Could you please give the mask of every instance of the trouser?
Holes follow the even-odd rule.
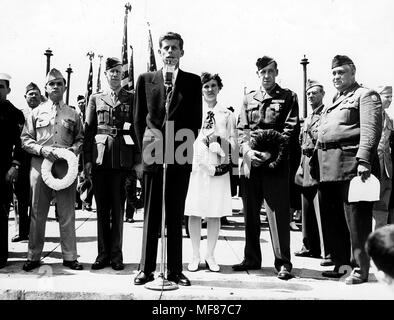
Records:
[[[41,167],[43,158],[37,157],[32,157],[31,164],[30,178],[32,189],[31,222],[30,226],[28,252],[27,260],[37,261],[40,259],[44,244],[45,236],[45,228],[53,190],[46,185],[41,176]],[[76,180],[72,185],[65,189],[55,192],[59,223],[60,233],[60,240],[63,258],[64,260],[71,261],[77,259],[75,223],[75,196]]]
[[[18,202],[18,208],[17,213],[19,217],[19,226],[18,231],[20,237],[27,237],[29,233],[30,223],[30,219],[29,208],[31,197],[30,172],[30,162],[28,167],[21,167],[19,171],[17,183],[16,181],[15,186],[15,194],[17,198]]]
[[[141,202],[143,202],[142,191],[139,199],[137,193],[137,176],[135,170],[132,170],[125,176],[124,183],[121,184],[125,186],[123,187],[121,198],[122,212],[124,212],[124,204],[126,199],[126,218],[133,218],[134,214],[137,209],[141,207]],[[141,189],[143,183],[141,181]]]
[[[302,196],[302,228],[303,242],[304,248],[310,252],[311,254],[319,256],[322,252],[324,257],[328,257],[328,251],[324,244],[324,235],[322,230],[322,226],[320,210],[320,203],[319,194],[317,186],[310,186],[301,188]]]
[[[347,202],[350,181],[343,181],[339,182],[324,182],[320,184],[322,204],[321,208],[322,216],[326,221],[328,238],[329,242],[328,247],[332,259],[336,266],[343,265],[360,266],[362,276],[367,278],[370,265],[370,260],[365,249],[365,243],[368,236],[372,229],[372,212],[373,202],[367,202],[363,201],[351,203]]]
[[[174,165],[169,165],[167,169],[165,191],[165,200],[167,233],[167,267],[168,271],[176,273],[182,272],[182,221],[184,214],[185,201],[187,193],[190,174],[190,168]],[[156,172],[144,172],[144,184],[145,196],[143,238],[141,260],[139,269],[148,274],[156,270],[156,265],[158,242],[158,236],[161,225],[162,207],[163,169]]]
[[[98,255],[95,261],[110,261],[114,263],[122,263],[123,261],[122,247],[123,235],[123,215],[121,211],[121,189],[122,191],[125,172],[121,170],[113,169],[97,169],[92,172],[92,178],[94,194],[97,208],[97,225],[98,247]]]
[[[373,208],[373,217],[375,221],[375,229],[383,226],[389,223],[390,214],[389,211],[389,205],[392,189],[392,179],[387,177],[386,174],[382,174],[380,181],[380,200],[374,203]]]
[[[250,178],[241,177],[241,182],[243,186],[243,192],[242,196],[245,215],[245,240],[244,259],[248,265],[261,266],[262,258],[260,244],[260,212],[263,201],[266,209],[273,249],[275,257],[274,267],[279,271],[281,266],[285,266],[290,272],[292,267],[290,260],[290,235],[289,194],[289,178],[288,167],[286,163],[282,163],[282,166],[276,170],[272,170],[260,167],[252,167],[250,174]]]
[[[10,205],[9,206],[12,196],[11,185],[7,183],[4,180],[0,182],[0,264],[5,263],[8,258],[8,217]],[[4,178],[6,173],[0,172]]]

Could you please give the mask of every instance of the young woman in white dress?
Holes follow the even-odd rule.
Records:
[[[221,78],[216,74],[203,73],[201,77],[202,83],[203,105],[203,125],[194,144],[193,166],[185,206],[185,215],[189,216],[189,229],[193,252],[192,260],[188,266],[188,271],[195,271],[199,269],[200,258],[201,218],[207,219],[207,248],[205,258],[206,267],[211,271],[217,272],[221,269],[214,259],[214,251],[219,235],[221,217],[232,215],[231,189],[229,172],[232,168],[230,155],[234,152],[237,139],[236,134],[236,120],[232,112],[218,102],[216,97],[223,86]]]

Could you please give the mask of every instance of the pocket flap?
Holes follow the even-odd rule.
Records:
[[[40,128],[45,127],[49,125],[50,121],[45,119],[38,119],[36,124],[36,128]]]

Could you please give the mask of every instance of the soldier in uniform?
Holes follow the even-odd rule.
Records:
[[[23,270],[29,271],[40,266],[40,260],[45,238],[45,227],[53,191],[42,179],[41,170],[42,163],[45,157],[54,163],[59,157],[53,152],[57,148],[65,148],[73,152],[77,155],[80,153],[83,141],[83,129],[81,120],[74,107],[66,105],[63,101],[63,95],[66,89],[66,81],[62,74],[56,69],[51,69],[47,75],[45,88],[48,94],[48,100],[31,111],[27,118],[21,137],[23,149],[32,155],[31,163],[30,176],[32,195],[31,217],[27,260],[23,266]],[[82,270],[83,266],[77,261],[76,234],[75,229],[75,199],[76,179],[69,187],[55,192],[60,230],[60,240],[63,258],[63,265],[74,270]]]
[[[260,245],[260,211],[263,200],[267,213],[275,259],[275,267],[278,272],[278,278],[287,280],[292,277],[291,273],[292,265],[290,261],[290,227],[289,204],[289,169],[288,146],[285,150],[282,160],[276,169],[272,169],[268,166],[271,160],[269,152],[261,152],[252,149],[250,136],[258,129],[273,129],[281,134],[287,143],[291,140],[299,119],[298,103],[296,94],[290,90],[281,88],[275,81],[278,74],[277,62],[269,57],[265,56],[258,59],[256,65],[258,70],[257,74],[261,81],[261,86],[260,90],[245,95],[244,102],[239,114],[238,125],[240,151],[243,156],[243,163],[244,175],[240,178],[243,185],[243,203],[245,214],[245,234],[246,240],[244,254],[244,260],[239,264],[233,266],[234,271],[241,271],[253,269],[260,269],[262,261]]]
[[[18,179],[15,185],[15,192],[18,202],[18,208],[17,213],[19,216],[19,233],[12,238],[11,242],[17,242],[25,240],[28,240],[30,221],[29,207],[30,201],[30,170],[31,154],[23,150],[22,161],[19,171]],[[31,111],[41,103],[41,92],[39,88],[35,83],[32,82],[27,85],[26,90],[25,97],[28,107],[24,109],[24,115],[26,119]]]
[[[357,175],[364,181],[372,174],[379,176],[379,164],[377,154],[377,147],[381,136],[382,126],[382,107],[379,94],[361,86],[355,80],[356,67],[348,56],[338,55],[333,58],[332,67],[333,83],[338,92],[333,99],[333,103],[323,110],[318,131],[317,151],[321,196],[321,214],[324,228],[322,232],[327,234],[328,246],[332,259],[335,265],[334,270],[323,272],[323,276],[332,277],[341,277],[344,273],[340,272],[340,266],[351,264],[353,271],[346,279],[346,284],[357,284],[368,281],[370,261],[364,247],[368,235],[372,230],[372,212],[373,202],[364,201],[348,203],[348,192],[350,180]],[[350,261],[350,252],[352,252],[352,261]]]
[[[98,270],[110,265],[115,271],[124,269],[122,248],[123,228],[123,220],[121,208],[121,190],[124,186],[125,179],[130,170],[140,168],[140,154],[136,142],[134,130],[132,130],[133,118],[132,114],[133,94],[121,87],[122,71],[122,62],[116,58],[107,58],[106,63],[106,69],[105,74],[110,88],[109,92],[96,93],[91,96],[86,111],[84,155],[86,176],[92,175],[93,189],[97,207],[98,255],[92,266],[92,270]]]
[[[315,149],[315,145],[317,140],[317,134],[321,113],[324,107],[323,103],[324,91],[323,85],[314,80],[308,80],[306,88],[306,94],[312,109],[312,113],[305,119],[300,137],[302,153],[301,162],[295,177],[295,183],[301,186],[302,200],[302,224],[303,246],[300,251],[295,252],[295,256],[308,257],[312,257],[317,258],[321,256],[322,242],[323,238],[320,215],[320,209],[318,193],[318,177],[311,172],[310,164],[310,160]],[[326,247],[323,254],[328,255]]]
[[[8,217],[12,195],[12,185],[18,178],[18,171],[21,164],[22,153],[20,136],[21,128],[20,124],[24,122],[24,117],[22,112],[14,106],[11,102],[7,100],[7,96],[10,92],[10,82],[11,78],[8,74],[0,73],[0,135],[5,138],[2,142],[2,154],[0,158],[0,245],[0,268],[6,267],[8,257]]]

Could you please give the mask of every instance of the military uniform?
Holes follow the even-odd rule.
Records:
[[[372,173],[379,176],[379,165],[376,151],[381,134],[382,126],[382,111],[380,98],[377,93],[361,86],[356,81],[350,88],[334,97],[332,105],[326,107],[323,111],[318,131],[317,154],[321,194],[321,214],[327,229],[322,231],[327,233],[328,247],[332,258],[337,268],[341,265],[350,264],[361,268],[361,275],[363,279],[368,278],[369,260],[364,248],[365,241],[372,228],[372,202],[361,202],[349,203],[347,199],[350,180],[357,175],[357,168],[360,161],[364,161],[372,165]],[[352,259],[349,258],[352,250]]]
[[[259,167],[251,167],[248,175],[248,164],[244,161],[243,168],[246,175],[241,176],[241,182],[243,186],[243,202],[245,214],[245,234],[246,240],[244,254],[244,261],[247,265],[261,268],[260,229],[260,211],[263,200],[267,213],[275,258],[275,266],[278,271],[284,265],[289,272],[292,267],[290,260],[290,238],[289,191],[289,167],[288,154],[277,169],[270,169],[264,164]],[[270,92],[254,91],[246,95],[240,113],[237,126],[239,137],[240,151],[244,156],[250,149],[250,136],[256,129],[273,129],[281,133],[289,141],[294,133],[295,128],[298,122],[298,103],[296,94],[276,84]]]
[[[30,179],[32,194],[31,217],[29,237],[28,255],[27,258],[31,261],[39,261],[41,256],[45,238],[45,226],[50,204],[52,198],[53,190],[45,184],[41,176],[41,166],[44,159],[42,152],[42,147],[66,148],[72,151],[77,155],[80,153],[83,141],[83,129],[81,120],[74,108],[67,105],[62,102],[56,105],[50,99],[32,110],[27,118],[21,137],[23,149],[32,155],[30,174]],[[60,227],[60,240],[62,249],[63,259],[67,261],[73,261],[77,259],[76,239],[75,228],[75,207],[74,209],[76,180],[72,185],[62,190],[56,191],[56,199],[59,223]]]
[[[21,163],[22,154],[20,136],[20,123],[24,121],[24,117],[22,112],[11,104],[8,100],[0,101],[0,136],[3,137],[2,146],[2,154],[0,158],[0,241],[0,267],[5,266],[8,258],[8,217],[10,205],[12,198],[12,185],[5,180],[6,174],[12,165],[20,165]]]
[[[121,88],[114,99],[114,92],[106,92],[93,94],[90,98],[86,113],[84,155],[85,163],[89,162],[93,163],[92,175],[93,187],[97,208],[98,242],[98,255],[96,261],[107,263],[111,262],[118,264],[123,263],[122,247],[123,229],[123,219],[121,209],[121,188],[124,188],[126,175],[130,173],[134,165],[140,163],[140,153],[137,148],[135,134],[131,126],[133,122],[132,112],[133,94]]]
[[[320,257],[322,245],[321,240],[323,240],[318,192],[318,179],[317,175],[311,173],[310,160],[314,152],[317,139],[318,129],[321,115],[324,105],[318,107],[305,119],[300,137],[302,154],[301,157],[301,161],[295,176],[295,183],[301,187],[302,199],[302,221],[303,249],[300,251],[307,251],[311,256]],[[324,256],[327,256],[327,251],[325,248],[324,252]]]

